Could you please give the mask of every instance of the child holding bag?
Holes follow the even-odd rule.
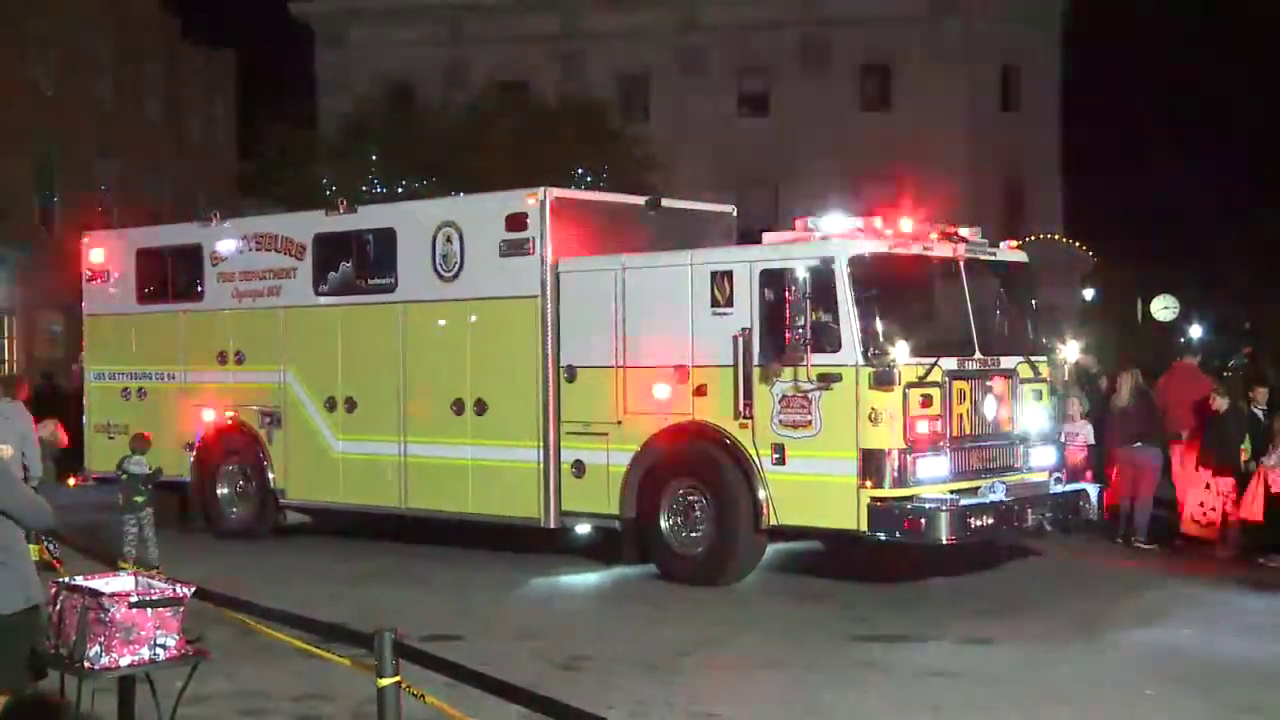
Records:
[[[1249,544],[1259,552],[1258,562],[1269,567],[1280,568],[1280,431],[1280,414],[1272,418],[1272,442],[1267,452],[1259,461],[1241,503],[1241,519],[1250,524],[1248,534]]]
[[[1244,476],[1244,462],[1249,457],[1247,427],[1244,414],[1233,406],[1228,391],[1220,385],[1215,387],[1209,398],[1210,412],[1205,421],[1197,460],[1199,468],[1205,472],[1216,494],[1221,523],[1218,535],[1218,555],[1222,558],[1234,557],[1239,552],[1241,539],[1240,510],[1241,487],[1245,485]]]

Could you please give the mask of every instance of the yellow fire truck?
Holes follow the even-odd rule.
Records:
[[[737,246],[734,207],[665,199],[545,188],[348,208],[91,233],[83,238],[87,464],[90,475],[109,474],[132,432],[149,431],[168,482],[182,482],[216,534],[264,536],[285,508],[299,512],[337,510],[444,517],[569,529],[618,528],[669,579],[692,584],[729,584],[753,572],[772,529],[826,536],[845,533],[916,542],[953,543],[1031,524],[1049,512],[1091,512],[1089,488],[1065,483],[1052,433],[1046,351],[1036,334],[1023,252],[987,243],[976,229],[840,215],[800,219],[791,231],[765,234],[761,245]]]

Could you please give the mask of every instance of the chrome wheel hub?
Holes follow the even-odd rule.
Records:
[[[706,551],[712,541],[714,528],[714,510],[708,492],[692,478],[679,478],[668,484],[662,494],[659,510],[659,527],[666,543],[675,551],[684,555],[696,555]]]
[[[219,505],[225,517],[233,520],[254,513],[259,499],[247,466],[239,464],[224,464],[219,467],[215,475],[214,488]]]

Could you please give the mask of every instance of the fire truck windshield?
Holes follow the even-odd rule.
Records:
[[[977,337],[978,349],[986,356],[1019,356],[1042,355],[1046,352],[1039,335],[1032,291],[1032,277],[1028,263],[990,260],[967,259],[964,267]]]
[[[905,340],[913,356],[973,356],[975,350],[959,262],[955,259],[916,255],[874,253],[850,258],[850,279],[863,345],[870,357],[889,355],[897,341]]]

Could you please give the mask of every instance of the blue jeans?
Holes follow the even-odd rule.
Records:
[[[1147,539],[1155,492],[1159,483],[1163,466],[1163,453],[1159,448],[1146,445],[1118,447],[1114,455],[1117,472],[1118,533],[1123,535],[1131,513],[1133,537],[1138,540]]]

